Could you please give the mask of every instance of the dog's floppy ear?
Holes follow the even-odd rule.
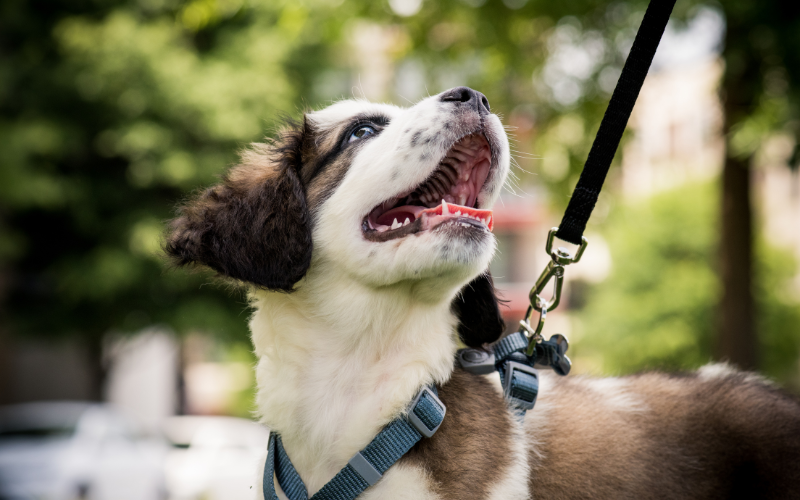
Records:
[[[499,309],[499,303],[503,302],[497,297],[489,270],[487,270],[464,287],[452,303],[452,310],[459,320],[458,331],[461,340],[469,347],[478,348],[484,344],[496,341],[503,333],[506,327]]]
[[[242,154],[242,164],[232,168],[222,179],[222,183],[210,188],[181,208],[177,217],[169,225],[165,249],[178,265],[203,264],[226,276],[272,290],[291,292],[295,283],[305,275],[310,263],[312,251],[310,220],[304,189],[299,176],[305,129],[304,125],[284,131],[278,140],[265,144],[256,144]]]

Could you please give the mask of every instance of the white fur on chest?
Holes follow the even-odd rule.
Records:
[[[381,500],[385,499],[400,500],[440,500],[441,498],[435,491],[430,478],[425,471],[419,467],[402,464],[397,464],[388,470],[380,481],[366,490],[359,496],[359,500]],[[277,486],[276,492],[280,500],[289,500]],[[264,500],[263,492],[260,487],[256,495],[256,500]],[[263,460],[261,469],[263,471]]]
[[[330,480],[355,453],[367,445],[385,424],[402,414],[421,386],[430,383],[444,383],[451,373],[456,345],[455,323],[446,302],[436,305],[404,298],[407,295],[388,292],[384,296],[371,290],[359,291],[359,287],[340,277],[336,280],[338,293],[328,293],[329,301],[314,303],[316,294],[299,291],[292,295],[258,292],[253,297],[257,310],[250,322],[259,362],[257,369],[258,394],[257,401],[262,420],[267,426],[280,432],[290,458],[312,494]]]

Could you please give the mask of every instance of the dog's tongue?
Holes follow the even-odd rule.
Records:
[[[451,203],[448,203],[443,200],[441,204],[435,207],[426,209],[420,206],[410,205],[397,207],[382,214],[378,217],[377,222],[381,224],[390,226],[396,221],[402,225],[407,218],[411,223],[424,214],[428,217],[445,217],[449,218],[468,217],[482,222],[491,231],[493,228],[492,210],[477,209]]]
[[[396,207],[380,215],[377,219],[377,223],[384,225],[391,226],[395,220],[402,225],[407,218],[411,223],[418,218],[420,213],[426,210],[425,207],[412,205],[406,205],[404,206]]]

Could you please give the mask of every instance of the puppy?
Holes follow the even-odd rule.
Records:
[[[459,369],[454,361],[459,342],[477,348],[498,339],[504,328],[487,268],[495,248],[490,210],[506,179],[511,156],[503,126],[483,95],[464,86],[425,99],[410,108],[350,100],[305,115],[302,123],[289,126],[276,141],[252,145],[219,183],[185,205],[170,226],[165,249],[179,265],[199,263],[248,286],[254,312],[250,324],[257,358],[258,408],[262,422],[279,435],[310,496],[321,488],[388,423],[402,415],[421,387],[434,383],[447,410],[439,431],[421,441],[360,496],[365,499],[772,498],[800,498],[800,404],[758,377],[713,364],[691,375],[671,376],[653,374],[600,380],[542,373],[537,405],[521,422],[504,403],[497,374],[477,376]]]

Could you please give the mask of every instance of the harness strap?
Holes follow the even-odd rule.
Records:
[[[496,371],[498,371],[504,391],[504,395],[509,405],[515,410],[519,417],[523,418],[526,412],[534,407],[538,393],[538,372],[533,367],[535,360],[535,356],[529,357],[524,354],[529,342],[526,336],[520,332],[515,332],[496,342],[492,347],[494,354]]]
[[[495,362],[499,363],[506,360],[512,353],[523,351],[527,348],[529,341],[523,333],[518,331],[511,334],[499,340],[492,346],[495,357]]]
[[[568,343],[566,338],[559,334],[554,335],[548,340],[541,340],[535,343],[531,355],[527,354],[531,342],[523,332],[519,331],[510,334],[494,343],[488,350],[466,348],[458,351],[458,360],[462,368],[471,373],[481,375],[497,371],[500,377],[506,401],[522,419],[527,411],[534,407],[538,394],[539,381],[537,368],[550,368],[560,375],[568,374],[572,365],[566,354]]]
[[[407,416],[396,419],[383,428],[368,445],[349,460],[348,464],[317,492],[310,500],[353,500],[367,488],[377,482],[387,470],[424,437],[430,437],[438,430],[446,412],[446,406],[439,400],[435,387],[429,385],[421,390],[412,403]],[[264,499],[269,500],[278,500],[274,485],[273,474],[289,500],[309,500],[307,489],[288,456],[284,448],[279,434],[271,432],[269,438],[268,455],[264,471],[263,484]]]

